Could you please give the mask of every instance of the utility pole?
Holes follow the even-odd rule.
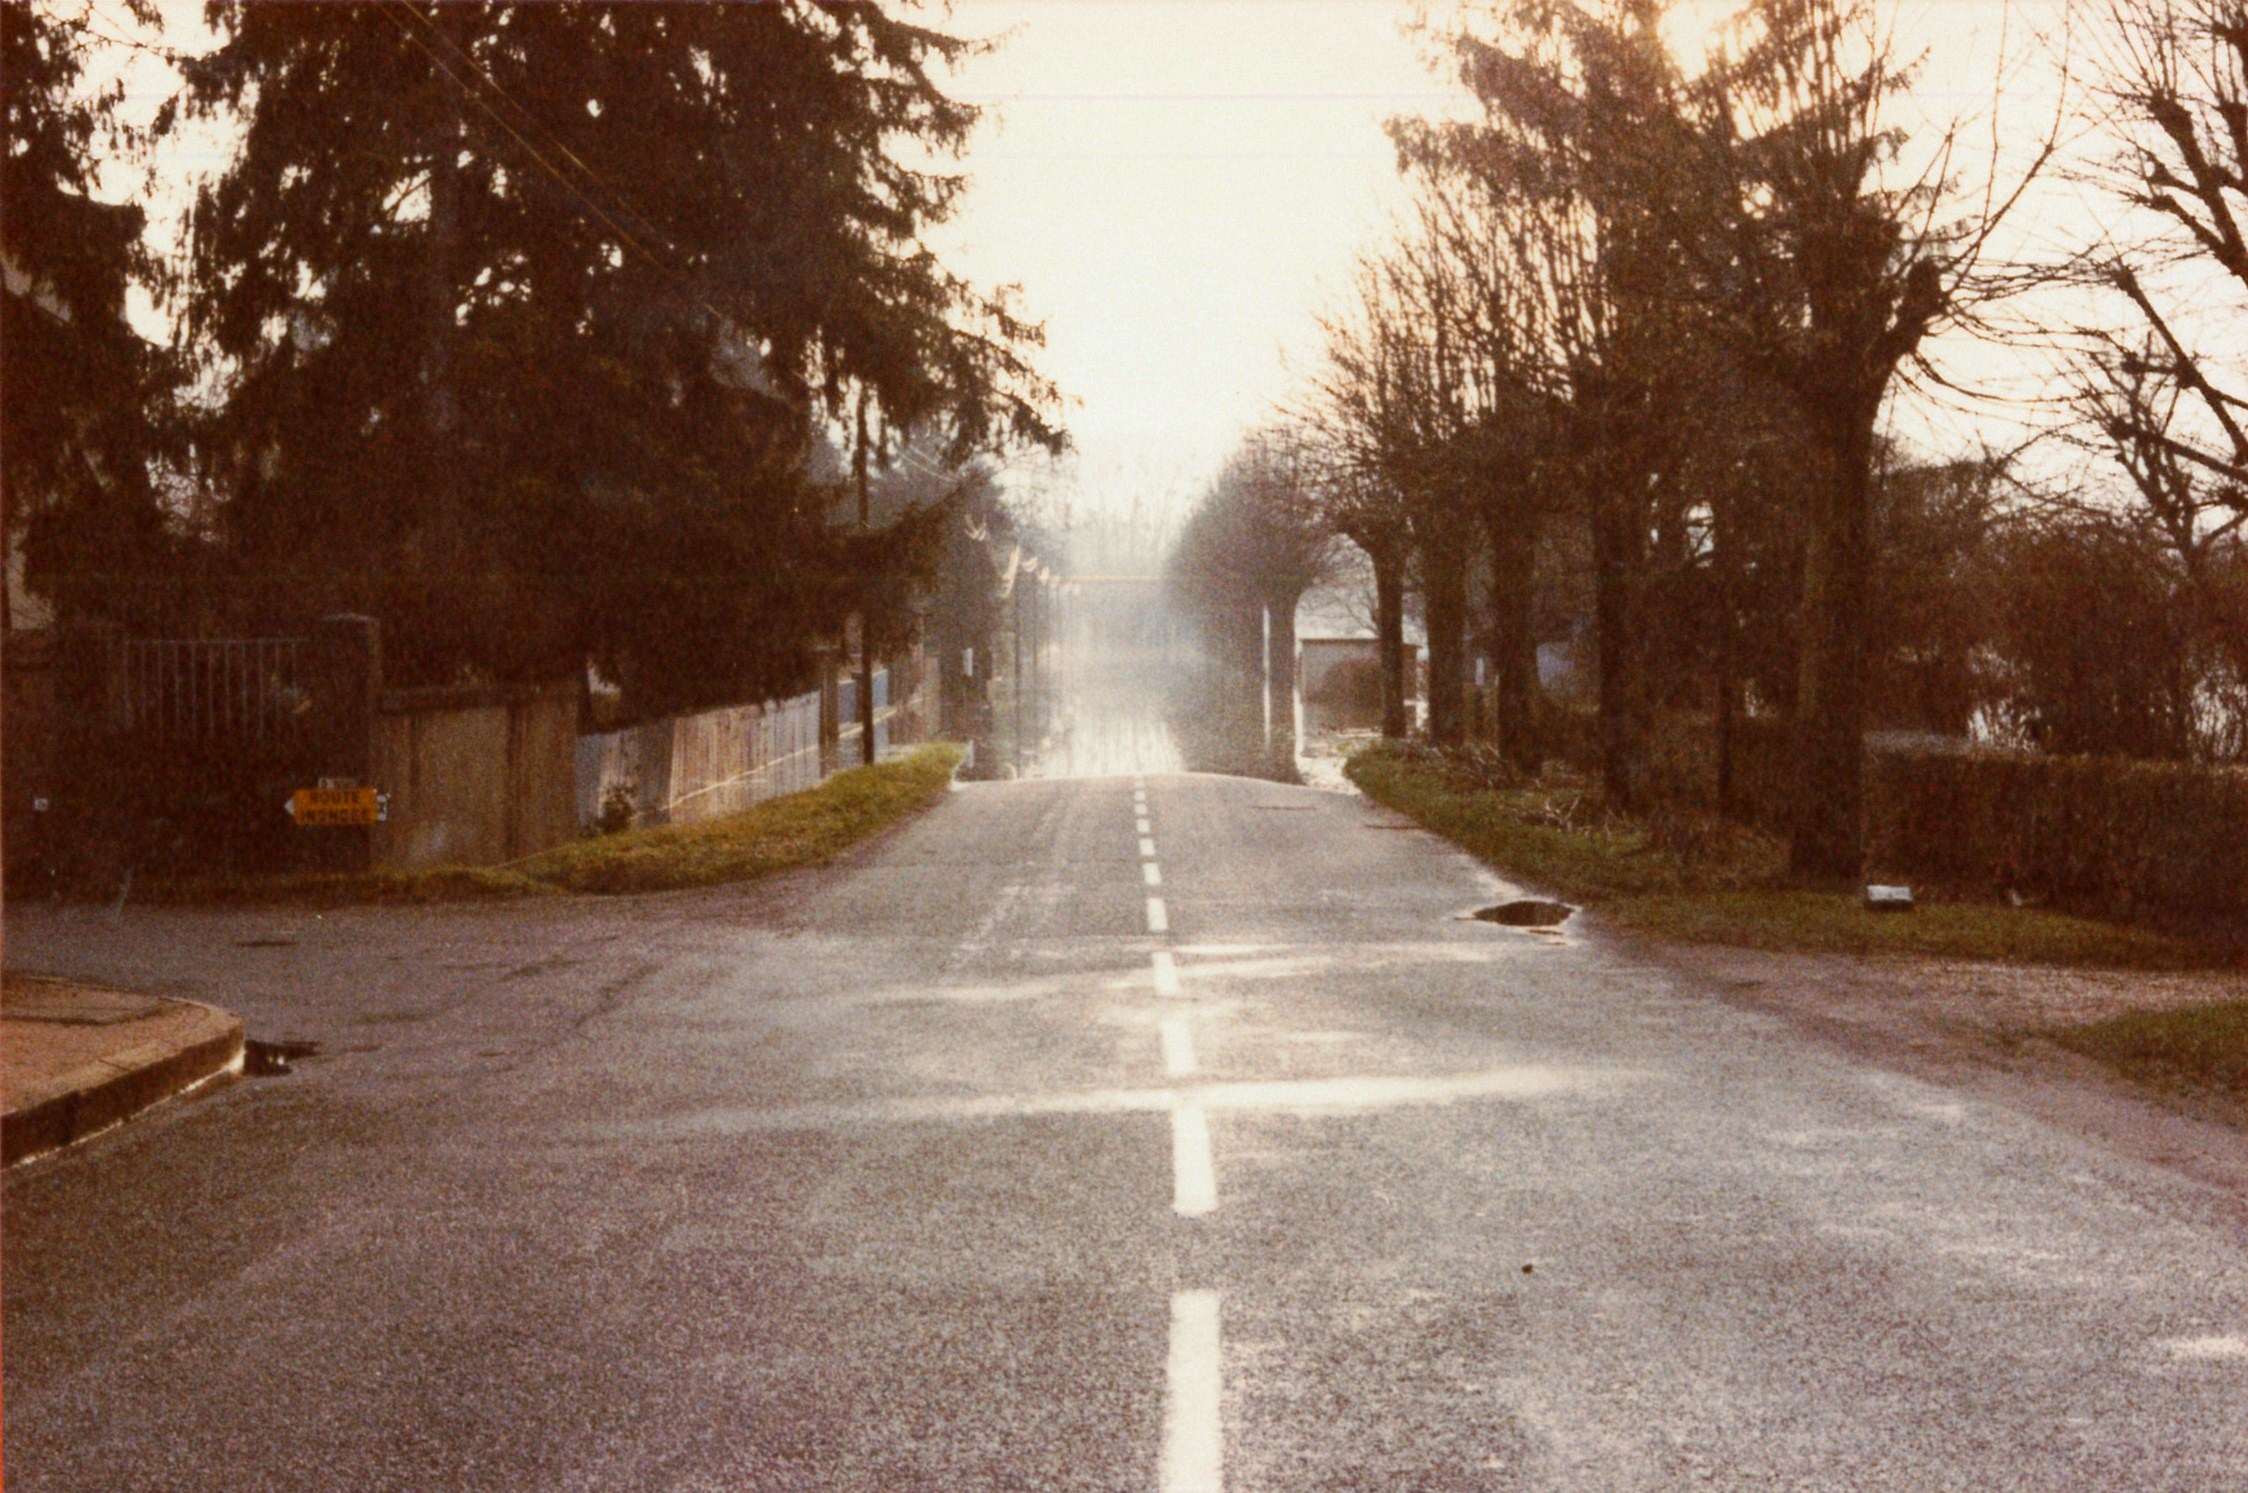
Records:
[[[1024,759],[1023,662],[1024,630],[1023,625],[1024,591],[1028,583],[1027,564],[1019,563],[1014,577],[1013,596],[1014,646],[1012,650],[1014,726],[1013,756],[1018,772]]]
[[[861,762],[872,766],[877,760],[876,737],[876,716],[869,608],[862,607],[859,618],[859,651],[857,687],[857,714],[861,731]],[[868,390],[863,381],[859,387],[856,404],[856,435],[854,461],[858,506],[858,525],[862,536],[869,532],[871,526],[869,486],[868,419]]]
[[[1260,608],[1262,678],[1259,692],[1262,703],[1263,743],[1268,754],[1273,744],[1273,699],[1272,630],[1271,611],[1268,606]]]
[[[430,489],[422,519],[421,564],[429,568],[425,579],[442,595],[456,592],[468,561],[459,449],[459,408],[455,390],[455,351],[463,187],[460,158],[466,142],[464,99],[460,78],[440,61],[435,80],[443,101],[435,116],[428,145],[428,205],[423,262],[425,343],[422,361],[422,433]],[[444,47],[464,58],[471,40],[462,29],[462,17],[438,6],[432,17]]]

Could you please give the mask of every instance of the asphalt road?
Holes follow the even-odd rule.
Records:
[[[9,962],[222,1002],[255,1036],[322,1044],[290,1077],[245,1081],[8,1175],[5,1191],[5,1457],[12,1490],[52,1489],[1514,1489],[2195,1489],[2248,1487],[2248,1275],[2240,1200],[1997,1105],[1843,1052],[1775,1016],[1724,1002],[1617,943],[1516,932],[1458,916],[1508,891],[1447,847],[1354,796],[1209,777],[1149,777],[1141,831],[1131,778],[978,784],[844,865],[743,892],[420,912],[206,914],[9,909]]]

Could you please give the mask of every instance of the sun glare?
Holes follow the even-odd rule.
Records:
[[[1664,36],[1681,67],[1689,74],[1698,73],[1725,40],[1729,24],[1741,8],[1737,0],[1677,0],[1665,17]]]

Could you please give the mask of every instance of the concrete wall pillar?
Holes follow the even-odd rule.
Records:
[[[840,704],[840,651],[834,644],[823,644],[817,650],[819,673],[819,759],[822,777],[835,771],[840,764],[840,738],[842,726]]]
[[[307,679],[313,707],[313,764],[317,779],[343,786],[386,787],[374,782],[376,717],[383,685],[380,625],[374,618],[339,613],[321,619],[313,631],[307,661]],[[372,827],[327,827],[300,831],[317,838],[311,858],[325,870],[364,871],[374,863]]]

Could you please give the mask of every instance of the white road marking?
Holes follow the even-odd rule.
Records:
[[[1161,885],[1161,877],[1158,865],[1154,860],[1143,862],[1142,867],[1145,884],[1150,887],[1157,887]]]
[[[1220,1300],[1216,1291],[1197,1290],[1175,1293],[1172,1303],[1160,1493],[1222,1493],[1221,1357]]]
[[[1184,1021],[1176,1018],[1162,1021],[1159,1028],[1167,1074],[1174,1076],[1185,1076],[1196,1071],[1197,1064],[1189,1029]]]
[[[2167,1351],[2172,1359],[2187,1361],[2215,1361],[2248,1359],[2248,1339],[2238,1335],[2222,1334],[2183,1338],[2163,1339],[2158,1345]]]
[[[1178,998],[1182,993],[1182,988],[1173,955],[1169,951],[1157,950],[1152,955],[1156,992],[1162,998]]]
[[[1167,913],[1163,899],[1159,897],[1148,897],[1146,911],[1148,931],[1152,933],[1164,933],[1168,931]]]
[[[1169,1087],[1053,1092],[1009,1091],[962,1098],[920,1098],[759,1108],[701,1108],[690,1115],[648,1120],[599,1120],[566,1127],[563,1134],[605,1140],[673,1140],[686,1135],[740,1135],[864,1125],[986,1122],[992,1119],[1048,1115],[1156,1114],[1170,1112],[1179,1096]],[[1343,1115],[1410,1106],[1438,1106],[1480,1101],[1527,1103],[1566,1093],[1598,1097],[1627,1086],[1659,1081],[1656,1074],[1628,1069],[1528,1067],[1435,1078],[1402,1077],[1208,1084],[1196,1096],[1208,1108],[1227,1112],[1305,1115]]]
[[[1215,1180],[1206,1110],[1199,1097],[1180,1100],[1172,1109],[1174,1165],[1174,1210],[1183,1216],[1199,1216],[1213,1211],[1216,1205]]]
[[[1151,835],[1152,831],[1149,819],[1143,815],[1136,818],[1136,833],[1143,835]]]
[[[1143,835],[1139,838],[1139,853],[1143,859],[1154,859],[1156,855],[1156,850],[1154,842],[1150,837]]]

